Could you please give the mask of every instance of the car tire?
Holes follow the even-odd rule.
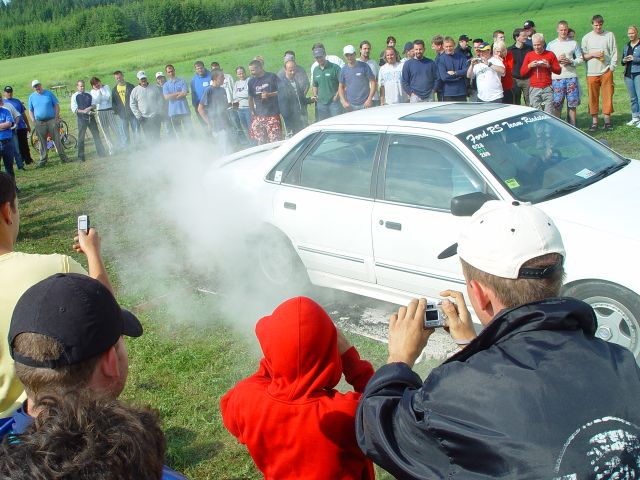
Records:
[[[274,227],[265,227],[260,233],[252,238],[252,244],[250,248],[254,251],[256,256],[255,261],[258,280],[279,293],[292,295],[297,294],[303,294],[309,288],[309,281],[306,270],[300,258],[293,247],[288,237]]]
[[[598,328],[596,332],[596,336],[605,340],[624,346],[632,352],[636,360],[640,365],[640,297],[630,290],[616,284],[602,281],[589,281],[571,285],[564,290],[564,295],[580,299],[591,305],[595,312],[598,320]]]

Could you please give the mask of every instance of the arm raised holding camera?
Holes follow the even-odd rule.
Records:
[[[107,273],[101,254],[101,240],[95,228],[90,228],[88,232],[82,230],[78,230],[77,234],[74,238],[73,250],[77,252],[86,254],[87,259],[89,276],[99,281],[113,293],[115,294]]]

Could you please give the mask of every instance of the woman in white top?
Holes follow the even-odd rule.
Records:
[[[505,66],[500,56],[491,56],[491,46],[485,42],[478,47],[478,57],[474,58],[470,61],[467,73],[467,77],[471,79],[475,77],[477,86],[478,98],[481,102],[490,102],[501,103],[504,95],[501,79],[505,74]]]
[[[123,147],[122,140],[122,127],[120,119],[115,114],[112,108],[111,93],[110,87],[101,83],[100,79],[93,76],[90,80],[92,87],[90,93],[92,97],[92,105],[96,105],[98,125],[104,138],[110,155],[112,155],[117,151],[118,147]]]
[[[387,105],[401,103],[406,103],[408,99],[406,94],[403,90],[401,84],[401,80],[403,64],[399,62],[398,53],[394,47],[387,47],[384,52],[384,59],[386,63],[381,66],[378,75],[378,81],[380,88],[380,93],[381,105]]]
[[[237,79],[234,86],[233,95],[233,105],[236,109],[245,134],[248,133],[251,121],[251,117],[248,99],[249,96],[248,91],[248,82],[245,69],[241,66],[237,66],[236,71]]]

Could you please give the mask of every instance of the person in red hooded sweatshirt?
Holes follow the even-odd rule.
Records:
[[[264,355],[255,374],[241,381],[221,398],[221,409],[224,425],[241,443],[246,445],[256,465],[266,479],[374,479],[373,463],[363,455],[357,444],[355,434],[355,411],[362,392],[374,372],[370,362],[361,360],[357,351],[334,325],[327,313],[314,301],[305,297],[297,297],[286,301],[276,308],[272,314],[261,319],[256,326],[256,334]],[[334,389],[343,375],[355,392],[341,393]]]

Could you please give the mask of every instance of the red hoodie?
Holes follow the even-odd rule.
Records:
[[[304,297],[298,297],[285,301],[269,316],[263,318],[256,324],[256,333],[264,355],[257,372],[252,376],[240,382],[221,398],[221,409],[224,425],[241,443],[246,445],[256,465],[267,479],[374,479],[373,465],[363,454],[356,443],[354,414],[362,391],[373,374],[370,362],[362,361],[353,346],[341,356],[338,352],[336,327],[324,310],[312,300]],[[334,389],[344,373],[347,382],[354,386],[355,391],[344,394]]]
[[[521,69],[521,77],[524,78],[531,72],[530,78],[530,87],[535,88],[545,88],[552,85],[552,80],[551,73],[560,74],[561,72],[561,67],[556,56],[552,51],[544,50],[542,54],[538,54],[534,51],[528,52],[524,57]],[[540,61],[546,59],[550,66],[550,68],[539,66],[530,69],[529,64],[534,61]]]

